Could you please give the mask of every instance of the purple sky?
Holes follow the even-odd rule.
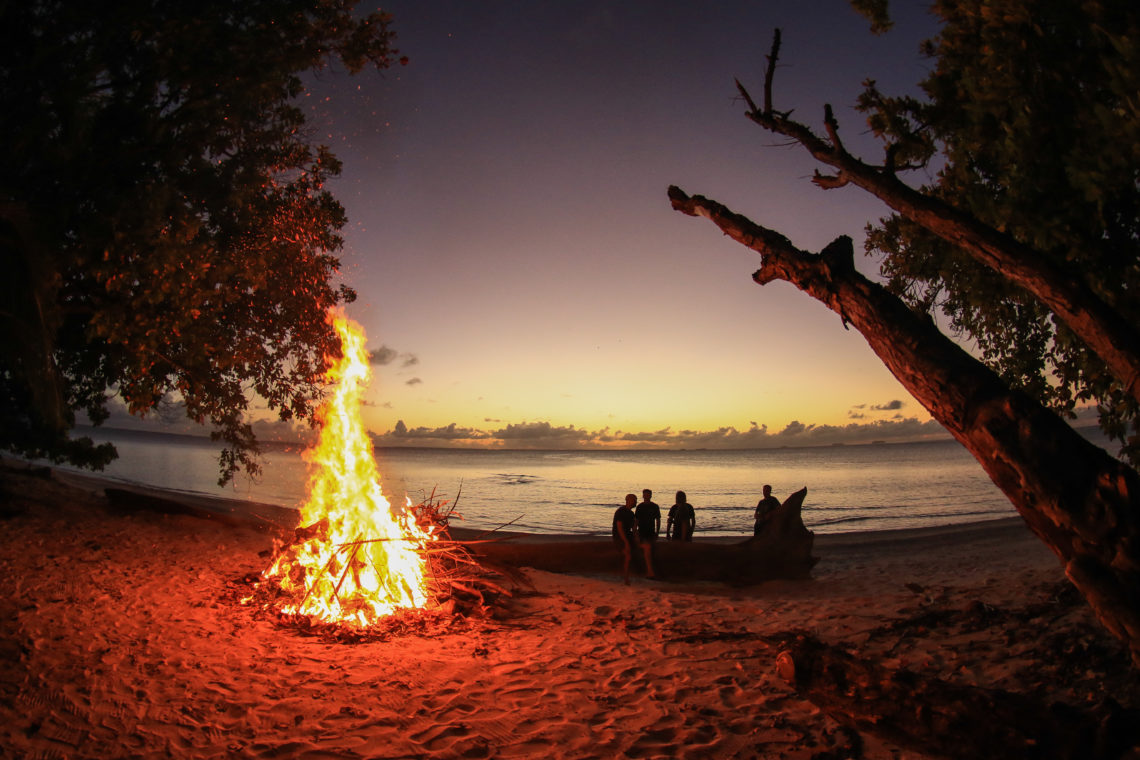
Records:
[[[387,4],[407,67],[352,77],[327,71],[313,81],[307,99],[317,136],[344,160],[344,175],[332,186],[349,213],[343,275],[361,296],[348,313],[364,325],[377,358],[365,423],[392,443],[442,444],[465,440],[487,445],[572,447],[625,439],[678,446],[773,445],[928,434],[927,416],[886,371],[857,332],[843,330],[839,318],[786,283],[758,287],[750,279],[760,260],[707,223],[672,211],[665,193],[670,184],[715,198],[815,251],[841,233],[862,241],[864,224],[885,214],[885,207],[855,187],[823,192],[808,181],[816,165],[802,149],[785,145],[746,120],[732,81],[736,76],[759,98],[773,29],[783,29],[775,106],[818,128],[825,102],[834,105],[848,148],[874,158],[878,153],[853,105],[865,78],[874,78],[887,93],[912,92],[929,65],[917,50],[937,29],[922,3],[894,3],[896,29],[878,38],[845,2],[457,2],[398,0]]]

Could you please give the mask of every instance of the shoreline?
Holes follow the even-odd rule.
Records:
[[[162,514],[185,515],[236,528],[248,528],[260,532],[289,531],[296,527],[298,510],[269,503],[161,488],[11,459],[0,457],[0,470],[49,479],[98,499],[109,490],[118,494],[127,508]],[[930,526],[814,534],[814,548],[830,553],[869,553],[879,550],[906,547],[920,552],[925,548],[983,541],[1040,542],[1031,533],[1020,516]],[[485,538],[532,543],[610,543],[610,536],[601,534],[537,533],[468,527],[460,524],[449,527],[455,539],[460,541]],[[733,544],[748,541],[750,534],[697,536],[694,543]]]
[[[1052,556],[1049,549],[1031,533],[1020,516],[934,526],[813,535],[813,554],[821,559],[812,576],[826,575],[837,567],[847,569],[875,559],[877,555],[903,553],[921,564],[930,553],[962,547],[1004,548],[1013,558],[1033,557],[1039,561]],[[110,491],[120,509],[143,510],[158,514],[187,515],[236,529],[249,528],[267,535],[287,535],[297,526],[298,510],[270,504],[123,483],[93,475],[46,467],[51,477],[68,486],[79,488],[96,498]],[[452,539],[458,541],[492,541],[506,544],[541,545],[555,552],[550,558],[550,567],[573,572],[576,563],[572,556],[609,551],[612,539],[607,534],[531,533],[500,529],[473,528],[459,524],[448,526]],[[751,536],[743,533],[737,536],[696,536],[694,544],[733,546],[744,544]],[[582,562],[581,573],[596,573],[597,563]]]
[[[42,468],[50,470],[53,476],[70,485],[95,493],[109,488],[137,494],[157,502],[169,502],[189,511],[201,510],[223,519],[227,517],[265,530],[296,527],[298,508],[241,498],[233,498],[205,493],[163,488],[104,476],[97,473],[78,472],[49,465],[0,458],[0,466]],[[888,535],[901,540],[917,539],[944,533],[951,534],[973,530],[981,526],[1003,529],[1010,525],[1025,525],[1017,515],[1009,517],[999,517],[929,526],[847,531],[831,533],[813,530],[816,545],[845,546],[851,543],[872,543],[885,540]],[[508,525],[501,528],[469,527],[459,522],[452,529],[467,536],[493,532],[496,536],[540,542],[556,542],[586,540],[610,540],[606,533],[542,533],[511,531]],[[696,535],[699,542],[732,543],[746,540],[751,535],[743,530],[738,534]]]
[[[734,586],[716,582],[658,582],[637,576],[625,587],[618,571],[558,574],[525,569],[510,598],[486,618],[442,617],[429,630],[411,628],[357,644],[329,640],[280,626],[238,600],[266,564],[272,535],[207,513],[120,509],[86,482],[3,469],[0,569],[8,593],[0,596],[0,746],[13,756],[87,758],[447,757],[454,758],[764,757],[791,760],[1020,756],[1044,746],[1044,757],[1097,757],[1095,747],[1065,743],[1108,726],[1136,726],[1140,681],[1123,648],[1103,630],[1065,580],[1057,558],[1018,521],[818,537],[812,578]],[[984,739],[990,751],[971,754],[968,742]],[[847,680],[830,684],[823,676],[839,672]]]
[[[468,523],[490,528],[514,520],[516,530],[540,533],[608,533],[611,514],[628,492],[651,486],[667,507],[675,488],[685,489],[696,508],[700,535],[740,535],[752,532],[752,511],[759,496],[761,479],[775,479],[775,492],[786,495],[806,486],[810,489],[803,514],[811,529],[821,534],[992,519],[1015,515],[1014,509],[960,444],[950,440],[928,447],[901,444],[897,450],[858,446],[864,453],[821,447],[815,452],[751,451],[671,452],[642,452],[630,458],[571,451],[451,452],[444,450],[414,450],[376,455],[385,495],[393,505],[402,505],[406,494],[418,501],[433,492],[456,504]],[[155,441],[133,440],[123,443],[122,457],[95,475],[134,484],[298,508],[304,502],[308,468],[300,452],[266,454],[262,477],[239,475],[234,483],[218,488],[216,452]]]

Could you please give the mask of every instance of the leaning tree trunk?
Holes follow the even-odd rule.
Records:
[[[724,233],[762,255],[762,265],[752,278],[761,285],[783,279],[825,304],[860,332],[896,378],[947,430],[971,452],[1033,530],[1062,559],[1067,574],[1105,626],[1129,647],[1134,664],[1140,663],[1140,474],[1077,434],[1067,423],[1024,393],[1013,391],[992,371],[940,332],[928,315],[912,311],[902,300],[855,270],[851,238],[840,237],[817,255],[799,250],[780,234],[762,227],[714,201],[670,187],[669,196],[676,211],[711,219]]]

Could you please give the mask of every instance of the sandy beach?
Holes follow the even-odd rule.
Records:
[[[16,758],[516,758],[708,757],[750,758],[1108,757],[1136,752],[1119,727],[1140,704],[1140,681],[1120,646],[1097,623],[1065,581],[1056,557],[1017,520],[913,531],[816,537],[813,578],[736,587],[721,583],[621,582],[616,554],[613,573],[525,572],[530,585],[517,585],[511,602],[489,618],[463,619],[378,641],[341,643],[284,629],[239,601],[245,578],[265,569],[273,533],[239,521],[206,517],[194,509],[115,510],[97,478],[74,478],[7,464],[2,480],[0,563],[3,585],[0,755]],[[978,754],[978,742],[996,742],[990,754]],[[1081,744],[1065,744],[1071,726]]]

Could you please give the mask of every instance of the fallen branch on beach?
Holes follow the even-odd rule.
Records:
[[[449,528],[461,491],[453,502],[436,499],[434,489],[432,495],[411,508],[421,526],[431,526],[438,539],[425,549],[424,555],[429,563],[429,580],[437,603],[443,608],[449,608],[453,614],[483,617],[491,615],[513,595],[506,586],[531,585],[519,570],[489,565],[481,562],[461,541],[452,540]]]

